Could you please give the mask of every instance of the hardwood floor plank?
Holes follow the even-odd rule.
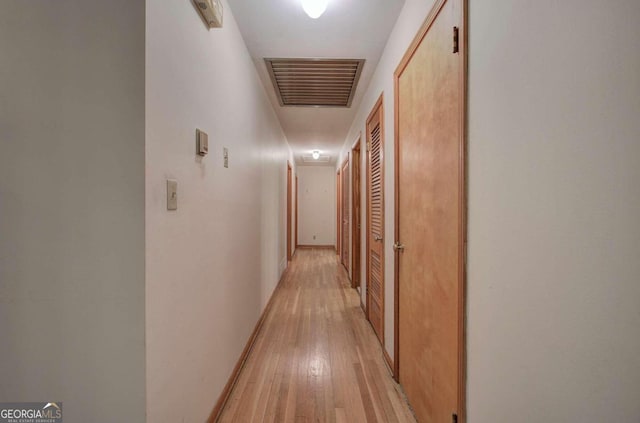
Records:
[[[378,418],[376,416],[376,412],[375,407],[372,401],[364,374],[361,367],[360,363],[355,363],[354,368],[361,397],[364,408],[366,415],[366,421],[369,423],[373,423],[378,422]]]
[[[334,252],[326,249],[300,249],[295,255],[288,272],[274,296],[273,303],[237,381],[221,414],[219,422],[315,422],[403,422],[416,422],[400,389],[393,380],[385,364],[381,347],[370,325],[365,319],[357,292],[351,288],[345,271]]]

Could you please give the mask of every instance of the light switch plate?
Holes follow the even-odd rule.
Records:
[[[168,179],[167,182],[167,210],[177,210],[178,206],[178,200],[177,191],[178,185],[176,180]]]
[[[206,156],[208,153],[208,134],[201,130],[197,129],[196,130],[196,151],[199,156]]]

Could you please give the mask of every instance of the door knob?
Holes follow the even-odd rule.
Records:
[[[383,238],[382,237],[378,235],[374,235],[374,240],[377,241],[382,241]]]
[[[395,242],[393,246],[394,251],[404,251],[404,245],[399,242]]]

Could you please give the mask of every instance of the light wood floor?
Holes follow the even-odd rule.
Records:
[[[273,304],[238,380],[221,415],[220,422],[416,422],[399,387],[393,380],[385,364],[380,345],[361,309],[357,292],[350,288],[346,273],[332,249],[298,249],[287,275],[274,295]]]

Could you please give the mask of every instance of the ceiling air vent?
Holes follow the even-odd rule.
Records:
[[[311,106],[334,107],[350,107],[365,60],[349,59],[264,59],[281,106]]]

